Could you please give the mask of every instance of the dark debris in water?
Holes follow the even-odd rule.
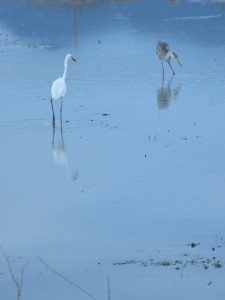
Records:
[[[113,263],[114,266],[136,265],[138,265],[141,267],[172,267],[176,270],[180,270],[187,267],[202,267],[206,270],[210,268],[211,267],[217,268],[221,268],[223,267],[222,263],[218,260],[219,261],[213,262],[211,259],[203,260],[198,257],[190,260],[157,260],[153,259],[145,260],[125,260],[118,262]]]
[[[218,269],[223,267],[223,263],[215,256],[211,257],[204,257],[197,253],[192,254],[192,251],[191,254],[184,253],[183,255],[183,259],[170,260],[168,259],[159,260],[152,258],[145,260],[125,260],[118,262],[114,262],[113,265],[118,266],[133,265],[137,265],[141,267],[171,267],[175,269],[176,270],[180,270],[187,267],[201,267],[207,270],[211,267]],[[189,244],[186,245],[189,247],[194,248],[201,245],[200,244],[200,243],[193,242]],[[216,251],[216,247],[221,249],[222,245],[218,245],[216,246],[217,247],[213,246],[208,250],[212,251]],[[197,249],[201,251],[200,247]]]
[[[138,262],[134,260],[124,260],[126,261],[116,262],[118,263],[113,263],[113,265],[126,265],[135,264]]]
[[[191,248],[195,248],[195,247],[200,245],[200,243],[197,243],[193,242],[187,245],[191,247]]]
[[[215,268],[221,268],[224,266],[219,262],[221,261],[218,261],[212,264]]]

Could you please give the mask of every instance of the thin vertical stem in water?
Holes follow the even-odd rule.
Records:
[[[8,257],[1,246],[0,247],[1,252],[5,259],[13,282],[16,286],[17,290],[17,300],[20,300],[21,296],[23,280],[24,276],[25,269],[26,269],[29,263],[30,259],[29,257],[23,268],[21,269],[20,282],[17,280],[15,276],[12,268]]]
[[[22,285],[23,285],[24,274],[25,270],[29,263],[30,259],[31,258],[29,258],[24,266],[21,270],[20,282],[19,287],[20,285],[20,289],[19,292],[21,296]]]
[[[111,296],[110,285],[110,279],[111,278],[107,277],[107,288],[108,296],[108,300],[111,300]]]
[[[63,279],[68,283],[75,287],[79,290],[85,294],[90,298],[93,300],[95,300],[97,299],[88,292],[72,281],[68,278],[62,274],[55,270],[51,267],[42,259],[38,256],[37,255],[37,259],[49,270],[58,276]]]

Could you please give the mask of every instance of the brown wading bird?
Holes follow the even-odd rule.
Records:
[[[171,57],[173,59],[182,67],[181,63],[179,61],[178,57],[176,53],[170,51],[169,45],[165,42],[161,42],[159,40],[156,48],[156,52],[158,57],[161,61],[162,63],[162,67],[163,77],[164,79],[164,70],[163,61],[168,62],[169,65],[173,73],[174,76],[175,74],[175,73],[170,63],[170,62]]]

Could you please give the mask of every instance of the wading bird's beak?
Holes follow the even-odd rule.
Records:
[[[72,56],[71,55],[72,60],[76,62],[77,62],[75,58]]]
[[[177,63],[182,67],[182,65],[179,60],[180,59],[177,59]]]
[[[182,65],[179,60],[177,54],[173,52],[173,57],[176,62],[182,67]]]
[[[182,67],[182,65],[178,59],[177,60],[178,64]]]

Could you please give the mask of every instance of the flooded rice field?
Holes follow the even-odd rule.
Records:
[[[1,161],[0,178],[0,299],[8,300],[111,299],[123,300],[208,299],[220,300],[225,297],[224,276],[225,253],[224,218],[225,188],[225,67],[225,5],[224,1],[166,1],[162,0],[118,1],[31,1],[7,0],[0,3],[0,53],[1,57],[0,82],[1,93],[0,110]],[[70,52],[78,62],[68,61],[67,92],[63,101],[62,116],[60,121],[60,100],[53,102],[57,124],[52,127],[51,90],[52,82],[64,73],[64,57]],[[172,58],[171,65],[177,75],[173,76],[168,63],[164,63],[165,76],[163,80],[161,63],[156,54],[157,41],[166,41],[179,58],[182,68]]]

